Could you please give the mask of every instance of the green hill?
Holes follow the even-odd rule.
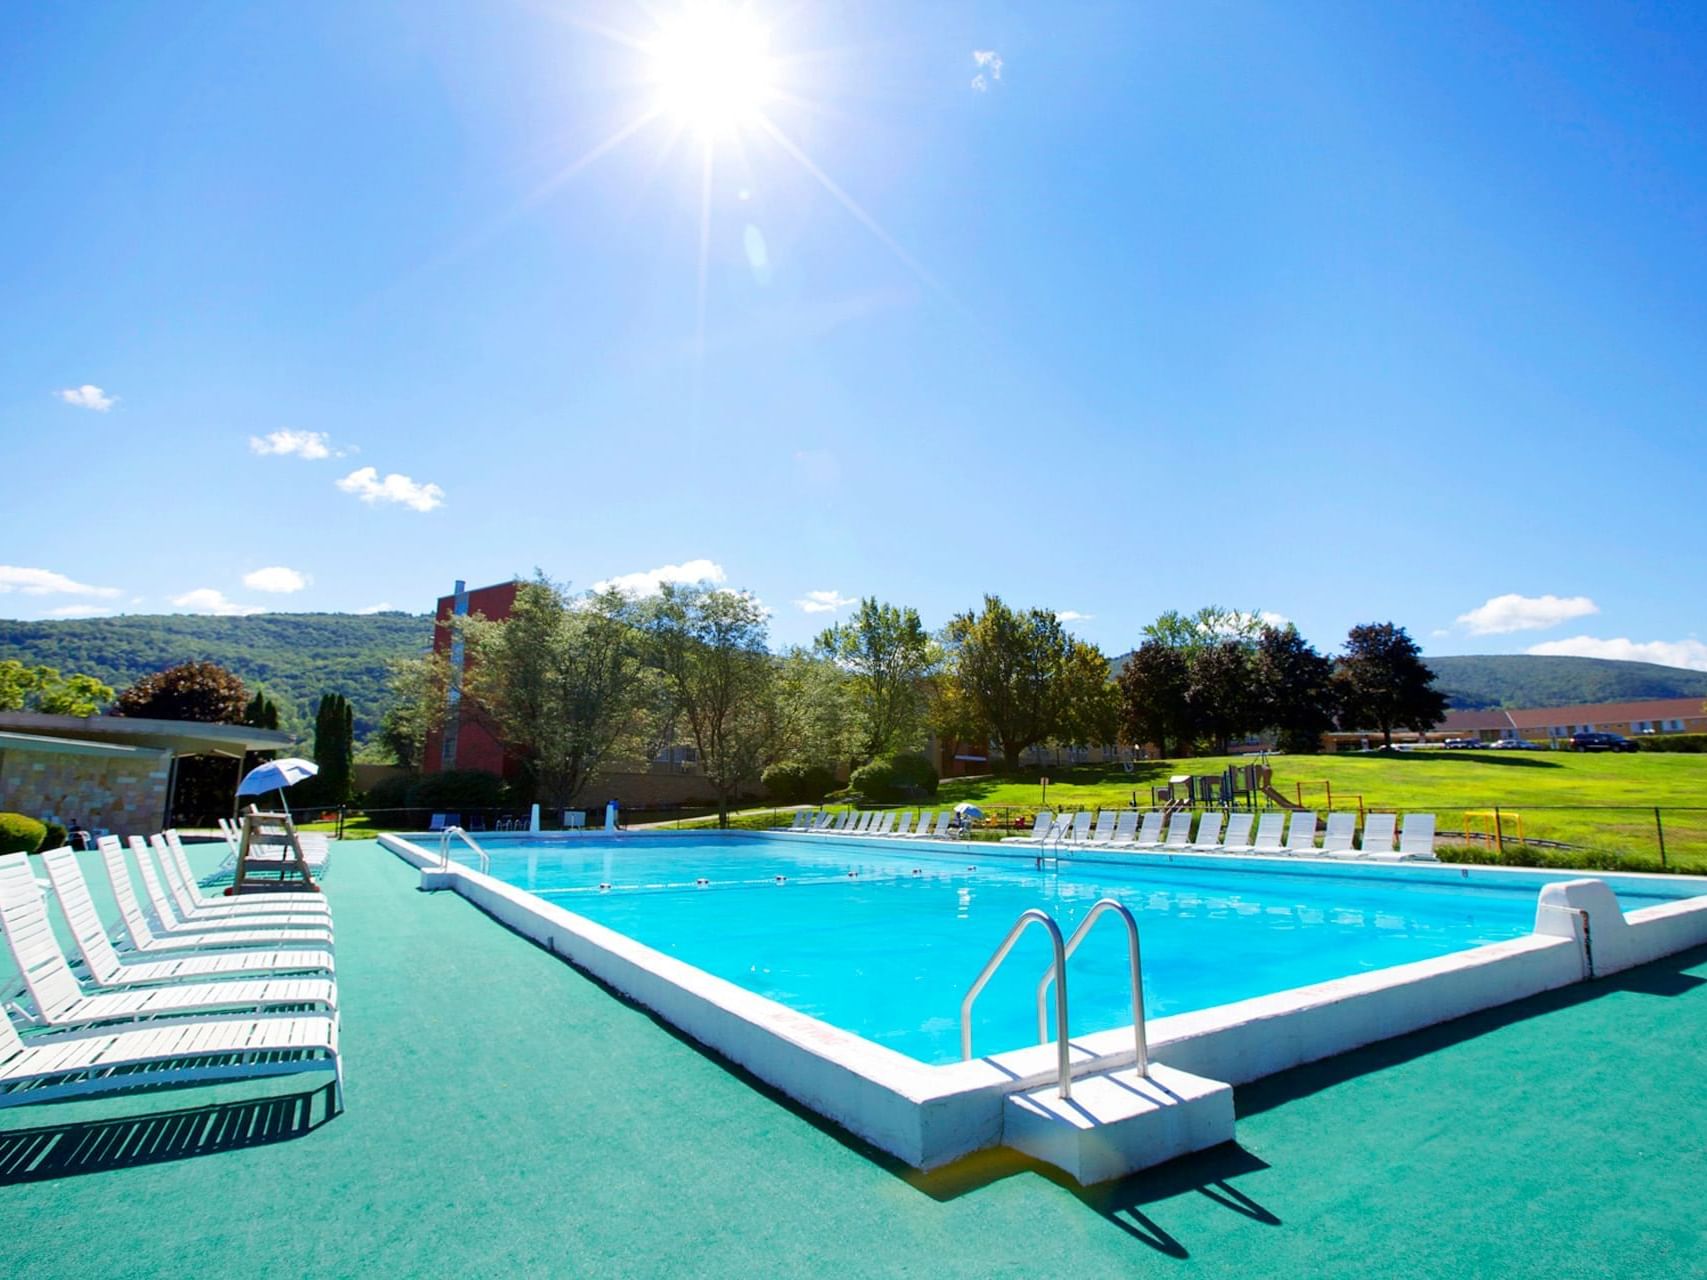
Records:
[[[190,659],[215,661],[238,674],[252,689],[262,689],[280,706],[282,727],[300,732],[311,727],[314,704],[326,692],[342,693],[352,702],[357,738],[365,738],[375,729],[386,704],[386,666],[392,659],[425,651],[431,639],[431,617],[391,612],[368,615],[276,613],[239,617],[141,615],[47,622],[0,620],[0,658],[93,675],[120,690],[143,675]]]
[[[1707,673],[1647,663],[1578,657],[1525,655],[1475,655],[1425,658],[1436,674],[1436,686],[1446,693],[1453,708],[1538,707],[1680,697],[1707,697]]]

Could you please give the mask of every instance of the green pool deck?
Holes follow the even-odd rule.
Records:
[[[339,845],[327,887],[336,917],[348,1109],[328,1119],[324,1076],[0,1110],[0,1275],[32,1278],[201,1274],[451,1276],[1110,1276],[1115,1275],[1672,1276],[1707,1275],[1707,950],[1403,1038],[1239,1089],[1238,1143],[1086,1193],[1017,1159],[991,1154],[931,1176],[913,1174],[804,1114],[450,893],[419,893],[416,873],[369,841]]]

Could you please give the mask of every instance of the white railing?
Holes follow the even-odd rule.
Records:
[[[1063,974],[1057,1000],[1058,1095],[1064,1099],[1071,1098],[1070,1052],[1068,1038],[1068,1009],[1064,942],[1058,925],[1046,912],[1033,907],[1022,912],[1002,943],[986,964],[963,999],[960,1012],[962,1058],[970,1061],[972,1042],[970,1016],[974,1001],[1007,956],[1024,930],[1033,923],[1044,925],[1050,937],[1055,957],[1054,969]],[[1046,1034],[1039,1042],[1046,1042]]]
[[[453,825],[442,830],[440,846],[441,868],[448,868],[450,862],[451,838],[456,835],[479,859],[479,868],[484,874],[490,871],[490,858],[486,851],[461,827]]]
[[[1061,1000],[1066,999],[1065,961],[1071,957],[1098,918],[1110,910],[1121,917],[1127,931],[1137,1073],[1148,1077],[1149,1065],[1142,981],[1139,930],[1134,916],[1126,906],[1114,898],[1103,898],[1093,905],[1065,945],[1062,956],[1053,963],[1038,982],[1036,996],[1039,1043],[1047,1040],[1046,994],[1049,984],[1061,974]]]

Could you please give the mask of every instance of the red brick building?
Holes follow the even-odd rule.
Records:
[[[463,580],[456,580],[454,592],[437,601],[433,645],[435,653],[448,655],[451,667],[449,708],[443,729],[430,733],[425,744],[422,772],[433,773],[455,769],[478,769],[497,774],[511,773],[503,746],[479,717],[470,713],[463,700],[462,691],[465,664],[462,642],[449,624],[452,618],[477,614],[493,620],[509,617],[521,583],[513,580],[469,591]]]

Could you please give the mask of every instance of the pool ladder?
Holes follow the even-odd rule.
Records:
[[[971,1012],[972,1004],[1003,963],[1023,932],[1034,923],[1042,925],[1050,937],[1054,958],[1035,988],[1039,1044],[1048,1043],[1046,1004],[1047,988],[1052,981],[1057,984],[1056,1023],[1058,1094],[1063,1100],[1071,1097],[1067,962],[1097,921],[1104,913],[1113,912],[1122,919],[1127,933],[1137,1074],[1147,1077],[1150,1073],[1143,997],[1139,930],[1134,916],[1126,906],[1114,898],[1102,898],[1094,904],[1068,940],[1064,940],[1057,922],[1046,912],[1036,907],[1023,911],[969,989],[961,1003],[960,1018],[962,1059],[972,1058]]]
[[[479,869],[484,873],[490,873],[490,858],[486,851],[460,826],[452,825],[443,830],[440,843],[441,867],[446,869],[450,864],[451,840],[453,836],[458,837],[479,859]]]

